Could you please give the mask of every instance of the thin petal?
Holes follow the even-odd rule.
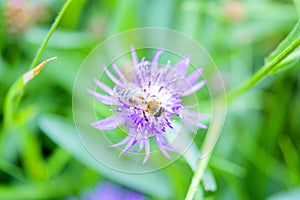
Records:
[[[151,69],[156,70],[157,70],[158,66],[158,61],[159,57],[163,52],[163,50],[158,50],[153,57],[151,65]]]
[[[131,136],[127,136],[127,137],[118,143],[111,145],[108,146],[111,147],[117,147],[122,145],[126,143],[127,141],[128,143],[128,140],[132,138]]]
[[[99,101],[102,103],[109,105],[116,105],[116,104],[111,96],[103,95],[89,89],[87,89],[87,92],[92,95]]]
[[[161,143],[164,147],[166,149],[169,151],[178,152],[178,150],[173,147],[167,142],[163,136],[161,136],[160,139]]]
[[[204,86],[206,83],[206,82],[207,81],[203,80],[194,85],[192,87],[182,94],[182,96],[188,96],[192,94],[193,93],[194,93]]]
[[[199,121],[196,125],[200,128],[205,129],[209,128],[208,127],[208,126],[200,122]]]
[[[124,87],[124,86],[112,73],[108,70],[107,66],[104,66],[104,69],[107,75],[115,84],[119,86]]]
[[[190,131],[191,131],[195,134],[197,134],[197,130],[193,127],[191,125],[187,120],[183,120],[183,122],[188,129],[190,129]]]
[[[165,149],[164,147],[159,147],[161,151],[167,159],[171,159],[171,158],[168,153]]]
[[[194,125],[200,128],[207,129],[208,128],[207,125],[206,125],[202,123],[197,120],[194,120],[194,119],[190,117],[185,117],[187,118],[184,118],[189,124]]]
[[[132,147],[136,139],[135,138],[131,138],[128,142],[124,149],[123,149],[119,155],[120,156],[127,151]]]
[[[190,87],[189,83],[188,85],[186,81],[183,77],[181,78],[179,78],[175,80],[175,81],[171,83],[169,87],[171,88],[169,89],[171,89],[178,92],[178,93],[181,92],[181,93],[189,89]]]
[[[207,118],[208,116],[208,115],[192,111],[191,111],[187,109],[183,109],[182,111],[183,119],[186,115],[187,116],[195,118]]]
[[[138,153],[143,149],[144,145],[144,141],[142,140],[140,140],[139,143],[139,148],[136,150],[127,150],[130,152]]]
[[[166,158],[171,159],[168,153],[165,148],[164,144],[162,143],[161,138],[162,137],[158,136],[156,138],[156,142],[161,151],[164,155]]]
[[[131,45],[131,49],[132,59],[133,64],[136,69],[138,68],[138,59],[134,46],[135,45]]]
[[[186,79],[186,80],[189,84],[191,86],[197,81],[202,74],[203,69],[199,69],[195,71],[189,75]]]
[[[181,61],[174,65],[173,69],[180,75],[183,76],[185,76],[188,69],[190,59],[189,56],[186,56],[186,57],[181,60]]]
[[[143,162],[143,164],[145,164],[149,158],[150,154],[150,146],[149,139],[145,139],[145,156]]]
[[[191,105],[184,105],[184,108],[193,108],[199,105],[197,104],[193,104]]]
[[[116,128],[121,125],[124,121],[123,118],[122,118],[118,116],[110,116],[112,117],[108,117],[102,120],[92,123],[92,127],[93,126],[98,129],[101,130],[111,130]]]
[[[104,91],[112,96],[113,95],[113,91],[110,87],[103,83],[99,81],[95,78],[94,81],[97,85],[99,87]]]
[[[123,83],[127,83],[127,81],[125,77],[121,71],[120,70],[115,63],[112,63],[112,67],[119,77],[121,81],[122,80]]]

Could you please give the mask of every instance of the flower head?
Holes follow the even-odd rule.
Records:
[[[195,133],[197,133],[197,128],[207,128],[207,126],[199,122],[198,119],[206,117],[206,115],[189,110],[194,105],[184,106],[182,101],[182,97],[191,95],[197,91],[205,85],[205,80],[200,80],[202,70],[197,70],[187,75],[189,64],[189,56],[186,57],[172,67],[169,62],[164,66],[158,66],[159,57],[164,51],[158,50],[155,54],[152,61],[146,61],[144,57],[139,62],[135,49],[131,46],[132,60],[134,67],[134,78],[131,82],[127,80],[116,64],[112,63],[112,67],[118,78],[116,78],[104,65],[104,70],[108,76],[116,85],[112,88],[95,79],[97,86],[107,93],[107,96],[88,89],[88,92],[94,96],[99,101],[105,104],[112,105],[116,107],[114,115],[91,124],[96,128],[102,130],[111,130],[123,125],[127,129],[129,133],[126,138],[110,147],[125,146],[121,153],[128,152],[139,152],[145,149],[145,157],[143,163],[148,160],[150,153],[150,145],[149,138],[154,137],[159,148],[166,157],[170,158],[167,151],[176,151],[166,140],[164,136],[169,129],[173,129],[172,125],[174,116],[179,117],[185,126]]]

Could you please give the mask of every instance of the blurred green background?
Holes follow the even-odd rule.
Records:
[[[208,52],[222,73],[228,91],[232,90],[252,76],[264,63],[264,59],[285,37],[296,23],[300,9],[298,0],[225,0],[221,1],[195,0],[73,0],[41,57],[40,62],[50,57],[57,56],[57,60],[52,62],[33,80],[29,83],[14,122],[8,127],[3,125],[3,108],[4,98],[9,88],[18,77],[27,71],[37,51],[64,2],[60,0],[0,0],[0,7],[0,127],[0,199],[65,199],[73,197],[82,198],[82,194],[94,188],[99,182],[109,181],[128,189],[138,191],[150,199],[184,199],[193,174],[187,163],[182,159],[159,171],[143,175],[125,174],[109,169],[101,165],[86,153],[77,137],[72,120],[72,89],[76,73],[84,59],[98,43],[117,33],[134,28],[152,26],[174,29],[188,35],[202,45]],[[210,163],[208,179],[199,189],[194,199],[218,199],[300,199],[300,133],[299,129],[300,107],[300,74],[299,61],[295,60],[293,67],[274,76],[267,77],[253,89],[229,105],[226,122]]]

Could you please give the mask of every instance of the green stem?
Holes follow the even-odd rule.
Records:
[[[283,51],[271,61],[265,64],[259,71],[255,73],[253,77],[249,79],[246,83],[239,88],[235,90],[227,95],[227,103],[231,102],[250,89],[266,76],[271,73],[276,67],[279,64],[287,57],[297,48],[300,46],[300,37],[295,40]],[[192,181],[188,190],[185,200],[192,200],[201,180],[204,173],[207,167],[212,154],[212,150],[205,158],[201,158],[198,162],[197,168],[192,179]],[[203,143],[204,150],[209,142],[210,142],[207,136]],[[215,141],[219,138],[215,137]]]
[[[38,51],[30,67],[30,69],[32,69],[36,66],[37,66],[39,60],[42,54],[46,47],[46,46],[55,30],[60,22],[63,16],[69,5],[72,1],[73,0],[68,0],[64,5],[62,9],[54,22],[51,27],[47,35]]]
[[[200,180],[201,180],[206,169],[208,165],[208,163],[212,154],[213,153],[209,153],[208,155],[200,160],[199,161],[197,168],[193,176],[192,181],[189,187],[188,191],[186,195],[185,200],[192,200],[196,191],[199,186]]]
[[[300,46],[300,37],[293,42],[281,53],[271,61],[267,63],[257,72],[243,85],[239,88],[232,92],[227,95],[227,102],[230,103],[235,99],[247,91],[255,85],[266,76],[272,72],[280,62],[281,62],[287,57],[297,48]]]

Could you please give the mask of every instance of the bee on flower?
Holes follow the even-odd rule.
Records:
[[[95,78],[94,80],[97,86],[108,94],[101,94],[89,89],[87,91],[102,103],[114,106],[114,115],[93,123],[91,125],[100,130],[111,130],[123,125],[128,131],[128,135],[123,140],[116,144],[111,145],[111,147],[117,147],[125,145],[120,155],[126,152],[139,152],[145,149],[145,155],[143,163],[147,161],[150,155],[150,143],[149,138],[154,137],[157,145],[166,158],[171,159],[167,151],[177,151],[164,139],[168,129],[173,129],[174,116],[179,117],[184,125],[193,132],[196,133],[198,128],[206,129],[208,127],[198,119],[207,117],[206,115],[190,110],[194,105],[183,105],[182,97],[192,95],[206,84],[205,80],[201,79],[202,69],[197,70],[187,75],[189,64],[189,56],[185,57],[172,67],[170,61],[164,66],[158,66],[158,60],[163,51],[159,49],[155,54],[152,61],[146,61],[144,57],[139,61],[133,46],[131,46],[132,61],[134,68],[134,78],[131,82],[126,79],[124,75],[114,62],[111,66],[118,78],[104,65],[104,70],[107,75],[116,85],[112,88]]]

